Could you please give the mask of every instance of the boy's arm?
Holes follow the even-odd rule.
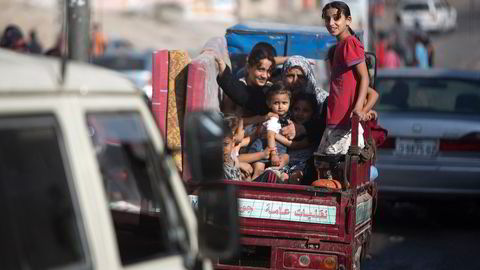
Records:
[[[365,114],[369,112],[373,107],[378,99],[379,95],[377,91],[374,89],[370,87],[368,87],[367,93],[365,106],[363,107],[363,111]]]
[[[270,148],[266,147],[264,151],[252,153],[247,153],[241,154],[237,157],[240,162],[251,163],[264,159],[268,159],[270,156]]]
[[[358,94],[354,109],[353,108],[353,113],[359,116],[361,121],[365,119],[365,114],[363,111],[364,104],[368,90],[369,84],[369,78],[367,69],[365,61],[362,61],[362,62],[354,66],[354,70],[356,75],[357,80],[357,84]]]

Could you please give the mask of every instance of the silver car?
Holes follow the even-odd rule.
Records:
[[[389,131],[387,140],[378,150],[377,166],[379,170],[379,186],[380,194],[387,195],[415,196],[422,195],[469,195],[480,198],[480,72],[453,71],[438,69],[404,69],[378,70],[376,85],[380,98],[376,106],[379,116],[379,123]]]
[[[455,29],[457,25],[457,10],[445,0],[404,0],[399,2],[396,9],[396,13],[400,18],[403,25],[408,28],[414,28],[416,23],[418,23],[420,28],[425,31],[447,31]]]

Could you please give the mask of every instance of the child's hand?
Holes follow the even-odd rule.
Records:
[[[267,148],[266,146],[263,152],[264,153],[264,157],[262,158],[266,159],[270,159],[271,153],[272,151],[276,151],[271,149],[273,148],[271,148],[267,146]]]
[[[253,167],[248,163],[244,162],[240,162],[239,164],[239,168],[246,176],[251,177],[253,173]]]
[[[273,167],[280,166],[280,159],[276,153],[274,154],[272,154],[271,159],[271,164]]]
[[[378,115],[376,111],[372,110],[370,110],[367,114],[368,120],[376,120],[378,117]]]
[[[269,112],[266,116],[265,122],[266,120],[267,122],[270,118],[274,117],[277,118],[279,118],[278,114],[271,112]]]
[[[352,111],[352,116],[355,115],[357,115],[358,116],[360,121],[364,121],[368,120],[367,118],[367,114],[365,113],[361,110],[358,110],[356,109]]]
[[[221,57],[215,56],[215,61],[219,70],[219,75],[223,74],[224,70],[226,69],[226,65],[224,61],[220,58]]]

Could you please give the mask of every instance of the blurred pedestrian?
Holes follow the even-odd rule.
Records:
[[[423,30],[419,21],[417,20],[414,25],[414,33],[413,31],[414,38],[415,58],[415,62],[417,67],[426,68],[430,67],[430,55],[428,47],[431,42],[428,33]],[[433,56],[433,50],[432,53]]]
[[[37,38],[37,34],[35,29],[32,29],[29,33],[30,38],[28,44],[28,48],[30,52],[36,54],[40,54],[43,52],[43,48]]]
[[[5,29],[1,37],[0,42],[0,47],[3,48],[10,49],[19,52],[28,52],[28,48],[22,32],[20,28],[16,25],[12,24],[9,24]]]
[[[91,52],[92,56],[99,56],[103,54],[105,52],[107,44],[107,39],[101,28],[101,25],[97,22],[93,24],[92,28],[91,47]]]
[[[375,51],[379,68],[383,68],[385,64],[385,54],[388,41],[387,39],[387,35],[385,32],[381,31],[378,34],[378,40],[375,45]]]
[[[415,63],[417,67],[424,68],[429,68],[428,54],[428,50],[424,44],[424,39],[423,37],[419,35],[415,35]]]
[[[383,68],[398,68],[402,66],[403,64],[401,59],[395,50],[393,45],[391,42],[387,42],[385,51],[384,56]]]
[[[405,65],[410,66],[414,64],[414,46],[413,37],[412,33],[405,28],[402,23],[400,16],[397,15],[395,19],[395,26],[392,31],[393,36],[392,36],[394,48],[398,55],[402,60]]]
[[[415,25],[414,35],[418,36],[420,40],[423,44],[427,50],[428,56],[428,64],[429,68],[434,66],[434,61],[435,49],[432,41],[430,37],[429,33],[428,33],[422,29],[420,23],[416,20]]]

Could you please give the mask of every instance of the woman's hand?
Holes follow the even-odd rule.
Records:
[[[215,61],[219,70],[219,75],[223,74],[223,73],[226,68],[226,62],[225,64],[224,60],[217,56],[215,56]]]

